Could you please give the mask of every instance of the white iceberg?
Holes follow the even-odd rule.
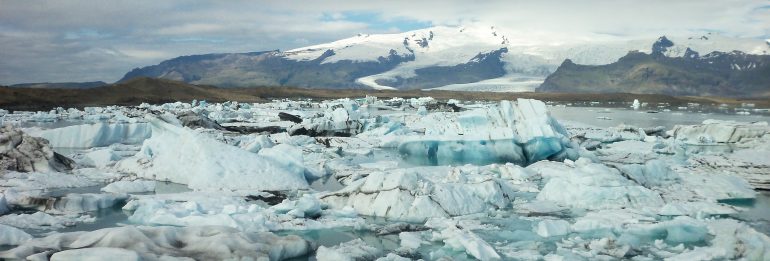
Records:
[[[395,220],[420,221],[433,217],[448,217],[478,213],[493,209],[502,209],[511,206],[514,191],[507,181],[488,171],[480,171],[479,167],[467,166],[467,171],[460,167],[421,167],[395,170],[388,172],[374,172],[366,177],[353,182],[345,188],[322,197],[323,201],[336,208],[351,206],[360,214],[371,216],[387,217]]]
[[[140,152],[135,156],[119,162],[115,167],[124,172],[133,173],[142,178],[173,182],[184,184],[193,189],[267,190],[291,190],[308,188],[308,183],[304,176],[305,171],[285,166],[294,166],[293,161],[281,161],[278,157],[269,159],[239,148],[222,143],[183,127],[176,126],[165,122],[157,118],[150,118],[149,123],[152,127],[152,137],[145,141]]]
[[[0,246],[17,245],[21,244],[33,238],[32,236],[25,232],[17,228],[11,226],[0,224]]]
[[[731,121],[705,120],[701,125],[676,125],[673,129],[669,131],[669,134],[679,140],[694,144],[725,143],[734,143],[760,137],[766,134],[770,133],[770,128],[767,122],[746,123]]]
[[[117,181],[109,184],[102,188],[101,187],[101,191],[113,193],[137,193],[150,192],[155,191],[156,181],[138,180],[133,181]]]
[[[359,238],[354,240],[342,243],[336,246],[330,247],[321,246],[318,248],[315,256],[318,261],[344,261],[367,260],[373,260],[382,255],[382,250],[371,246]]]
[[[31,132],[30,135],[44,138],[50,141],[51,146],[55,147],[72,148],[81,148],[104,147],[117,143],[126,144],[136,144],[140,143],[151,136],[152,130],[150,126],[146,123],[111,123],[99,122],[101,123],[76,125],[59,128],[42,130]]]
[[[657,208],[663,205],[663,201],[659,194],[632,181],[627,179],[617,170],[601,164],[592,163],[584,157],[575,162],[574,168],[557,176],[551,177],[537,196],[537,199],[553,201],[563,205],[577,208],[592,209],[621,208],[629,207],[636,208],[642,208],[646,207]]]
[[[570,231],[570,226],[569,222],[562,220],[543,220],[539,222],[535,228],[534,227],[534,232],[543,237],[550,237],[567,235]]]
[[[178,257],[187,257],[199,260],[224,259],[242,259],[249,258],[255,260],[263,259],[280,260],[301,256],[309,252],[311,248],[309,243],[297,236],[290,236],[280,237],[268,232],[254,233],[244,233],[231,228],[215,226],[177,227],[142,227],[126,226],[122,227],[107,228],[88,232],[79,232],[59,233],[44,237],[29,240],[15,248],[0,253],[0,258],[19,259],[24,259],[36,254],[45,252],[52,254],[73,249],[94,248],[118,248],[137,253],[143,259],[155,260],[163,256]],[[62,256],[68,257],[78,253],[63,253]],[[98,249],[85,252],[97,253],[104,249]]]
[[[471,163],[476,164],[487,164],[495,162],[511,162],[521,165],[533,163],[545,159],[561,160],[566,159],[577,159],[577,146],[569,141],[567,132],[555,119],[550,116],[544,103],[537,100],[519,99],[515,102],[502,101],[496,106],[457,113],[437,113],[425,116],[418,122],[406,126],[424,127],[424,136],[405,138],[399,146],[399,151],[408,158],[421,158],[434,165]]]

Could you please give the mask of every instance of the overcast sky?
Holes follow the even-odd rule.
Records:
[[[587,39],[599,35],[627,38],[653,37],[666,34],[697,34],[703,32],[717,32],[728,36],[770,39],[770,1],[740,1],[736,0],[692,1],[667,0],[661,1],[429,1],[422,0],[394,1],[192,1],[162,0],[91,1],[69,0],[46,1],[24,0],[0,0],[0,85],[25,82],[98,81],[114,82],[132,68],[154,64],[181,55],[224,52],[247,52],[279,49],[283,50],[340,39],[360,33],[378,33],[399,32],[439,25],[458,25],[470,23],[488,24],[514,32],[519,37],[528,36],[545,41],[577,39]]]

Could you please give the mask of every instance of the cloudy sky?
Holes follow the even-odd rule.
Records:
[[[677,34],[693,35],[703,32],[715,32],[730,36],[765,39],[770,38],[770,1],[755,0],[645,1],[547,1],[324,1],[224,1],[138,0],[91,1],[71,0],[42,1],[32,0],[0,0],[0,85],[26,82],[97,81],[114,82],[132,68],[154,64],[166,59],[188,54],[282,50],[331,41],[361,33],[393,33],[439,25],[460,25],[470,23],[483,23],[506,29],[518,37],[530,37],[534,40],[548,41],[580,39],[587,40],[597,36],[610,36],[618,38],[638,38]]]

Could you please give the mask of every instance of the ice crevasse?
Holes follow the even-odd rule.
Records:
[[[149,117],[148,121],[152,129],[152,138],[145,140],[139,153],[117,163],[116,167],[119,171],[136,174],[138,177],[184,184],[193,189],[203,190],[210,189],[250,190],[290,190],[303,189],[308,187],[303,168],[293,167],[294,162],[282,162],[277,157],[269,158],[255,154],[240,148],[222,143],[190,129],[169,123],[155,117]]]
[[[444,115],[446,117],[424,117],[418,125],[425,126],[425,135],[404,138],[398,148],[400,153],[409,158],[424,159],[422,163],[431,165],[464,164],[468,163],[480,165],[503,162],[511,162],[521,166],[546,159],[560,160],[567,159],[576,159],[578,155],[578,146],[570,142],[568,133],[548,112],[546,106],[542,101],[529,99],[519,99],[515,102],[502,101],[495,106],[467,111],[461,113]]]

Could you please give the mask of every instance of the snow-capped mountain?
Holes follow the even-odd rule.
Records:
[[[518,35],[509,36],[505,30],[490,26],[470,25],[457,27],[441,26],[394,34],[362,34],[342,40],[285,51],[233,54],[217,54],[181,57],[165,61],[157,65],[136,69],[126,74],[122,81],[139,76],[159,77],[199,84],[208,84],[225,87],[268,86],[292,86],[322,88],[428,89],[472,90],[487,91],[532,91],[567,58],[576,64],[599,65],[612,63],[632,51],[651,53],[655,38],[630,40],[605,37],[599,40],[584,39],[567,42],[538,41]],[[669,42],[664,53],[668,57],[680,57],[686,55],[688,48],[699,53],[740,51],[748,54],[763,55],[770,53],[770,45],[764,40],[731,38],[713,34],[694,37],[666,37]]]

